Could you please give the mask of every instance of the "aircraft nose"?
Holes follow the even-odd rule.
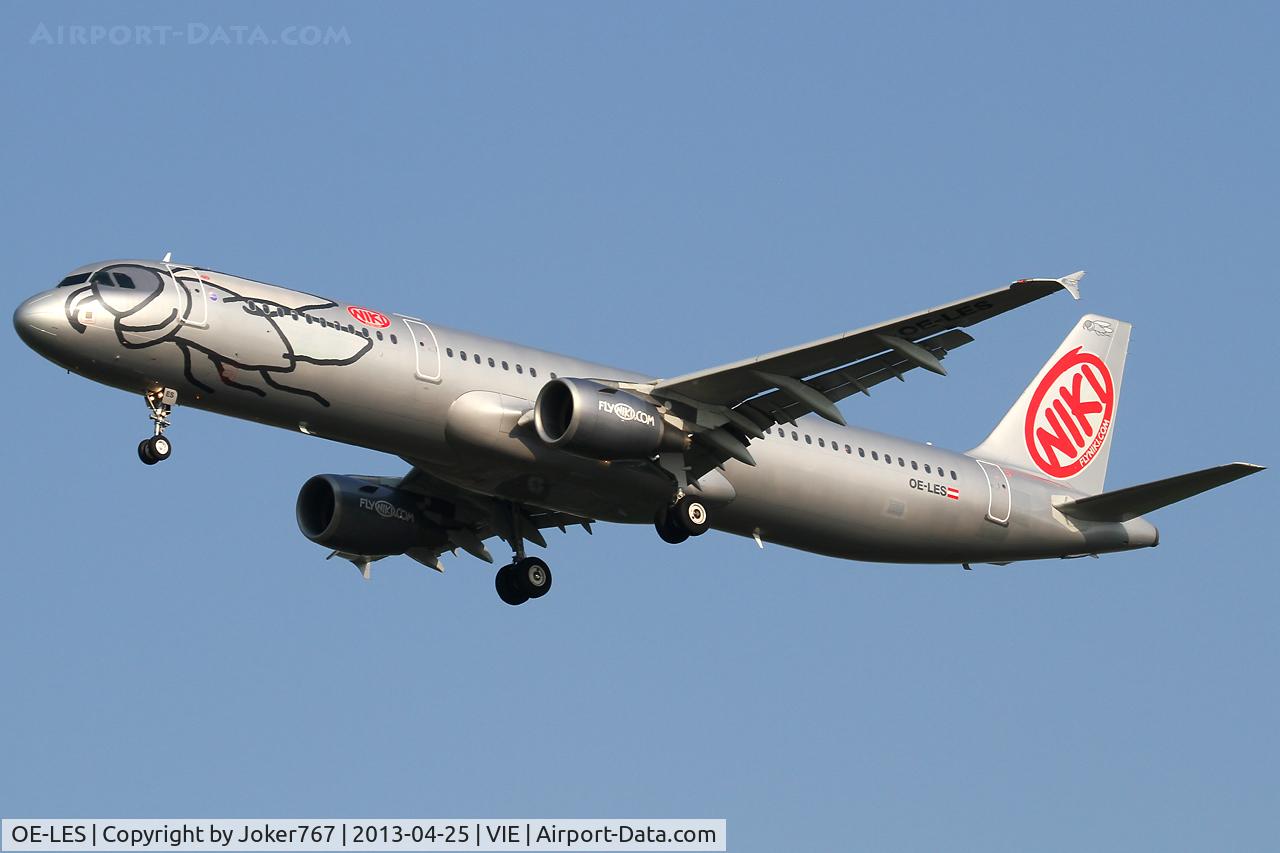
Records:
[[[14,327],[20,337],[28,346],[38,350],[48,346],[57,337],[61,322],[65,317],[59,294],[52,292],[46,292],[33,297],[24,302],[15,310],[13,318]]]

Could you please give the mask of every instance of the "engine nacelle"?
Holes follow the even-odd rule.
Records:
[[[538,436],[546,444],[578,455],[607,460],[648,458],[661,450],[678,450],[684,447],[686,436],[666,423],[657,407],[635,395],[590,380],[569,378],[557,378],[547,383],[540,391],[534,407],[535,425]]]
[[[354,477],[328,474],[312,476],[301,488],[296,502],[296,517],[301,532],[311,541],[334,550],[369,556],[399,554],[424,542],[426,529],[419,518],[419,499],[411,494]]]

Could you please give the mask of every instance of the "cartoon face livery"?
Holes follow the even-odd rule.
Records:
[[[141,350],[169,345],[181,355],[187,382],[207,395],[230,390],[263,398],[272,391],[298,395],[327,408],[329,401],[322,393],[284,379],[299,373],[300,365],[337,366],[353,364],[373,348],[369,334],[329,317],[335,302],[192,267],[142,262],[118,262],[70,275],[60,283],[66,320],[72,334],[91,336],[105,331],[124,349]],[[354,307],[349,313],[364,324],[384,328],[391,324],[387,316]],[[241,331],[233,345],[227,345],[229,331]]]
[[[1068,479],[1077,475],[1093,461],[1109,434],[1115,407],[1115,389],[1110,371],[1100,357],[1076,348],[1060,358],[1038,384],[1026,412],[1025,437],[1028,452],[1039,470],[1057,479]]]
[[[180,325],[184,315],[190,313],[191,297],[166,270],[125,263],[106,266],[90,274],[81,274],[86,280],[77,287],[64,281],[61,286],[70,287],[66,302],[67,319],[73,329],[82,333],[90,326],[109,328],[124,347],[145,347],[165,339]],[[81,276],[71,276],[68,281],[78,280]]]

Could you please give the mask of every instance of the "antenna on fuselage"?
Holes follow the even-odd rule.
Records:
[[[163,263],[169,263],[171,260],[172,252],[166,252],[162,260]]]

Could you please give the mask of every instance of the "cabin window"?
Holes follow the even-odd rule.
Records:
[[[919,467],[917,461],[913,460],[912,460],[911,464],[912,470],[919,470]]]
[[[398,343],[396,334],[391,333],[389,337],[390,342],[394,345]]]
[[[884,456],[884,460],[886,463],[891,465],[893,461],[891,454],[886,453]]]
[[[805,440],[806,444],[812,444],[812,438],[810,434],[805,434]]]
[[[818,446],[821,447],[825,447],[824,439],[820,437],[818,440]]]
[[[505,371],[509,370],[509,366],[508,362],[504,360],[504,361],[501,362],[502,369]]]
[[[953,480],[957,480],[957,475],[955,470],[951,470],[950,473],[950,478]]]
[[[550,374],[550,378],[552,379],[556,379],[558,377],[557,376],[556,372],[552,371]]]
[[[446,353],[449,358],[452,358],[454,355],[452,348],[446,348]],[[379,331],[379,339],[381,339],[381,334]]]
[[[462,361],[466,361],[468,357],[467,356],[466,352],[460,350],[459,352],[460,358]]]
[[[858,453],[859,457],[864,458],[865,458],[866,454],[864,448],[859,447],[858,449]]]
[[[924,471],[927,473],[931,473],[931,468],[929,464],[925,462],[924,467]]]
[[[495,359],[491,357],[490,356],[487,360],[488,361],[488,365],[492,368],[496,366]]]
[[[477,353],[473,353],[473,359],[476,364],[481,364],[481,356]]]
[[[900,467],[905,467],[905,461],[902,457],[898,457],[898,463]]]
[[[792,431],[791,435],[793,440],[794,441],[798,441],[798,434],[796,431]]]
[[[516,372],[519,374],[523,374],[523,368],[521,364],[517,363],[516,366]]]
[[[850,445],[846,444],[844,447],[845,453],[851,455],[852,453],[852,449]]]
[[[536,379],[537,373],[536,368],[530,367],[529,372],[530,376],[535,377]]]
[[[879,456],[877,451],[873,450],[871,453],[871,456],[873,460],[877,461],[879,460]]]
[[[381,330],[377,330],[375,334],[378,341],[382,341],[384,338],[383,334]],[[448,355],[452,356],[452,351],[450,351]]]

